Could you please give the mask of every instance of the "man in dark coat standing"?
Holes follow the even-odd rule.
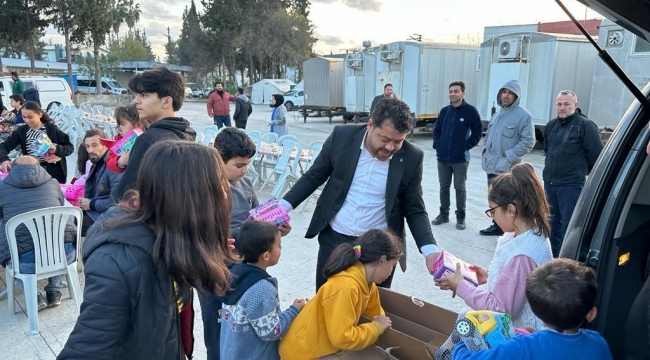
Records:
[[[236,95],[235,110],[233,117],[235,122],[236,127],[245,130],[248,118],[252,112],[252,106],[251,102],[248,97],[244,93],[244,89],[241,87],[237,89]]]

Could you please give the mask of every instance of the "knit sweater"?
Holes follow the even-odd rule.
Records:
[[[257,276],[254,272],[264,272],[264,270],[248,264],[239,264],[234,266],[232,271],[236,278],[232,291],[223,298],[223,306],[221,312],[221,343],[226,345],[220,347],[220,359],[225,360],[280,360],[278,349],[279,339],[284,335],[299,311],[293,304],[286,311],[281,311],[279,304],[279,298],[276,279],[269,276],[256,282],[247,289],[242,289],[236,281],[246,282],[247,276]]]
[[[594,331],[582,329],[576,334],[564,334],[548,329],[542,329],[530,335],[520,335],[489,350],[484,350],[471,353],[462,340],[456,347],[453,354],[453,360],[475,360],[508,359],[547,360],[564,359],[583,360],[609,360],[613,359],[607,343],[600,334]]]
[[[525,278],[537,267],[551,260],[552,256],[549,240],[545,237],[538,235],[532,229],[516,236],[512,233],[506,233],[500,238],[488,271],[489,276],[486,284],[474,287],[464,280],[457,290],[457,294],[464,299],[467,305],[476,310],[487,310],[503,312],[508,312],[512,316],[514,327],[521,327],[528,326],[536,329],[541,328],[542,323],[532,312],[528,303],[525,299]],[[508,286],[512,287],[512,293],[508,296],[501,291],[503,297],[507,299],[494,298],[496,287]],[[516,307],[516,311],[503,305],[509,299],[511,304],[524,304]],[[504,273],[505,269],[517,273]],[[511,278],[515,280],[512,284],[508,283]],[[514,262],[517,266],[513,267]],[[515,297],[519,299],[511,299]]]
[[[373,344],[383,332],[383,328],[376,320],[369,323],[359,324],[360,317],[364,316],[371,319],[378,315],[384,315],[384,311],[380,306],[378,289],[374,283],[368,284],[366,279],[365,268],[358,262],[347,269],[330,277],[317,293],[305,306],[295,320],[287,333],[281,340],[279,349],[282,360],[315,360],[327,355],[342,351],[361,350]]]

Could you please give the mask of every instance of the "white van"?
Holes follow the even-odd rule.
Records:
[[[110,78],[102,77],[101,85],[103,94],[128,94],[128,90],[121,85],[114,79]],[[77,89],[80,93],[95,94],[96,92],[96,79],[84,76],[77,76]]]
[[[29,89],[35,82],[38,88],[41,104],[44,109],[49,109],[54,104],[68,106],[74,106],[72,98],[72,92],[68,84],[65,79],[56,76],[36,75],[18,75],[23,82],[25,90]],[[12,95],[12,87],[13,81],[10,76],[0,76],[0,95],[2,98],[2,102],[5,107],[9,108],[9,96]]]

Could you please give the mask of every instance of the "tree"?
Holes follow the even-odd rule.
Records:
[[[167,31],[167,42],[165,45],[165,49],[166,55],[165,62],[169,64],[179,64],[178,45],[177,41],[172,40],[170,33],[170,29],[168,26]]]
[[[143,29],[141,33],[139,29],[135,29],[134,36],[137,41],[147,50],[147,57],[146,61],[150,61],[152,62],[156,60],[156,57],[153,52],[151,43],[147,38],[145,29]]]
[[[101,83],[101,74],[100,57],[99,53],[100,47],[106,44],[106,37],[112,29],[117,34],[121,24],[126,21],[127,25],[131,30],[139,18],[140,11],[139,6],[134,6],[132,0],[95,0],[83,2],[79,5],[77,22],[78,26],[73,33],[73,38],[83,40],[89,35],[89,39],[93,45],[93,49],[95,68],[94,72],[96,83]],[[97,94],[101,94],[101,87],[97,87]]]
[[[192,0],[189,9],[186,7],[183,13],[183,19],[181,33],[178,45],[179,62],[183,65],[192,65],[195,63],[195,59],[199,58],[200,47],[196,45],[200,42],[200,38],[203,34],[200,23],[200,19],[195,5],[194,0]]]
[[[127,36],[113,40],[109,47],[109,54],[118,61],[149,61],[149,54],[146,48],[142,44],[135,34],[136,33],[130,31]]]
[[[52,4],[52,16],[51,20],[53,25],[61,32],[63,32],[65,44],[66,58],[68,81],[70,88],[73,89],[72,61],[72,57],[71,34],[74,30],[76,25],[76,18],[78,6],[80,2],[79,0],[55,0]]]
[[[0,0],[0,33],[0,42],[9,47],[4,51],[14,52],[18,51],[28,55],[31,65],[31,70],[35,72],[35,61],[38,54],[35,46],[40,44],[36,35],[42,33],[44,29],[48,26],[48,22],[45,16],[49,11],[51,4],[49,0]]]

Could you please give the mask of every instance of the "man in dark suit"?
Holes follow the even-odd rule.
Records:
[[[321,184],[327,183],[319,199],[306,236],[311,239],[318,234],[319,248],[316,278],[317,290],[326,280],[321,270],[335,247],[344,242],[352,242],[359,236],[373,228],[389,229],[405,240],[405,219],[418,246],[426,259],[426,265],[430,272],[438,250],[430,225],[422,196],[423,151],[404,140],[412,127],[411,112],[407,104],[395,98],[389,98],[377,104],[367,125],[357,126],[337,126],[325,142],[322,151],[309,170],[302,176],[280,202],[286,211],[290,211],[311,195]],[[390,287],[392,276],[379,286]],[[405,256],[399,261],[405,271]]]

